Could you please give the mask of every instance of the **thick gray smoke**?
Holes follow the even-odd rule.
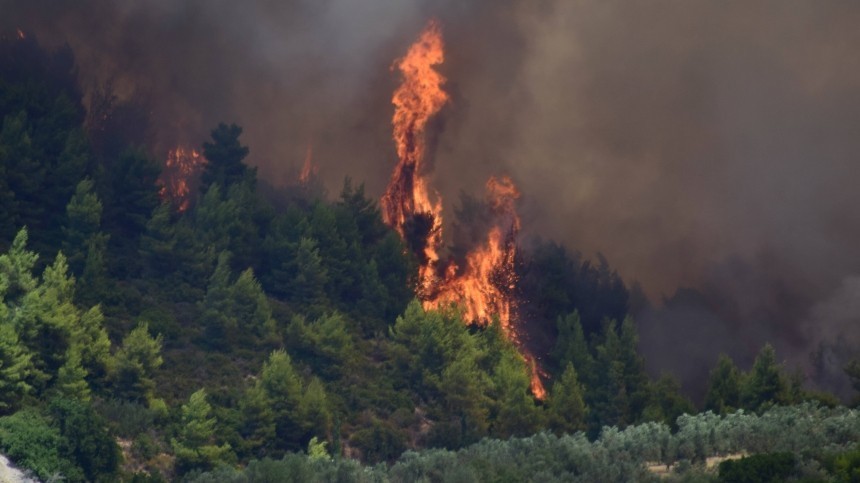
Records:
[[[392,110],[388,99],[398,80],[388,67],[403,53],[431,16],[441,20],[447,45],[446,74],[452,99],[436,144],[435,183],[445,198],[447,214],[461,189],[480,195],[489,174],[508,172],[519,184],[525,198],[526,230],[563,241],[590,256],[600,250],[627,280],[639,280],[654,306],[641,313],[643,349],[654,370],[692,369],[678,375],[691,385],[723,350],[747,363],[765,340],[773,342],[787,361],[815,374],[807,355],[822,343],[856,335],[860,255],[860,73],[860,3],[771,0],[755,2],[564,0],[265,0],[240,2],[219,0],[86,0],[80,1],[0,0],[0,27],[30,30],[49,46],[67,42],[75,49],[85,86],[111,79],[120,95],[142,92],[155,99],[156,137],[162,143],[199,143],[219,120],[243,124],[254,162],[268,179],[283,180],[301,162],[309,142],[330,190],[336,191],[346,174],[366,182],[370,193],[381,194],[395,159],[388,126]],[[837,372],[841,359],[833,356],[827,370]]]

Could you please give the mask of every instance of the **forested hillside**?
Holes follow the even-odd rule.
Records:
[[[339,193],[328,195],[312,171],[284,186],[267,183],[245,160],[253,146],[245,146],[239,125],[219,124],[195,148],[206,161],[179,202],[166,191],[168,167],[147,139],[148,113],[136,100],[121,100],[108,89],[85,103],[71,50],[46,51],[30,36],[11,34],[0,41],[0,451],[42,480],[60,476],[66,481],[333,481],[520,481],[617,481],[657,477],[646,465],[671,466],[674,477],[717,477],[704,471],[708,456],[784,452],[760,464],[788,476],[854,481],[859,467],[860,416],[830,395],[805,389],[803,374],[783,365],[772,347],[765,345],[750,368],[739,368],[726,356],[713,368],[705,401],[689,401],[673,377],[649,378],[637,349],[637,325],[628,315],[632,293],[604,258],[594,262],[552,240],[522,244],[515,260],[521,316],[529,321],[519,334],[539,364],[531,366],[498,322],[480,326],[455,304],[428,311],[416,298],[419,260],[398,232],[384,223],[380,208],[358,180],[346,179]],[[463,227],[489,209],[485,201],[464,196],[456,216]],[[530,384],[534,370],[548,391],[544,398],[536,397]],[[718,474],[759,470],[727,465]],[[848,368],[860,390],[860,368]]]

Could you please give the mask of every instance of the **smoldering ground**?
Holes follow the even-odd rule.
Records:
[[[346,174],[367,183],[369,193],[381,195],[395,157],[390,138],[390,95],[398,79],[389,69],[431,16],[441,20],[447,45],[444,71],[452,98],[436,140],[434,180],[451,214],[460,189],[479,196],[489,174],[510,173],[523,191],[524,231],[560,240],[588,255],[601,251],[626,279],[639,281],[653,304],[641,314],[643,350],[654,371],[699,368],[679,375],[691,386],[724,350],[747,363],[765,340],[773,342],[786,361],[816,375],[808,354],[824,342],[855,337],[857,293],[854,281],[860,267],[860,192],[855,185],[860,173],[860,29],[860,6],[851,3],[786,1],[671,2],[483,0],[459,1],[402,0],[184,1],[78,1],[0,0],[2,28],[23,28],[50,46],[68,42],[76,53],[84,88],[110,80],[119,96],[147,94],[155,144],[200,143],[214,124],[225,119],[244,126],[252,162],[267,179],[282,181],[302,160],[309,142],[328,188],[335,192]]]

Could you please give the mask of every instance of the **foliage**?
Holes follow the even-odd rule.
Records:
[[[796,457],[791,453],[766,453],[743,458],[739,460],[728,460],[719,464],[719,481],[729,483],[757,483],[780,482],[784,481],[793,473],[796,463]]]

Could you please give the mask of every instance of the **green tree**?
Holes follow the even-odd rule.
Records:
[[[331,439],[332,415],[328,398],[324,387],[321,381],[317,378],[313,378],[304,390],[297,409],[298,418],[304,430],[302,440],[310,438],[316,438]]]
[[[27,228],[22,228],[16,235],[7,253],[0,255],[0,285],[4,290],[4,303],[8,306],[17,306],[21,304],[24,296],[35,289],[38,283],[37,279],[33,275],[33,270],[38,257],[36,253],[27,250],[28,232]]]
[[[568,362],[560,378],[554,383],[549,397],[547,401],[548,421],[551,427],[558,432],[571,434],[586,429],[586,418],[588,410],[584,400],[584,389],[578,379],[577,373],[572,363]]]
[[[210,278],[206,293],[201,306],[202,318],[206,339],[206,344],[214,348],[224,349],[228,348],[229,336],[236,331],[235,320],[230,317],[231,308],[230,303],[230,269],[229,265],[230,253],[223,252],[219,255],[216,267]]]
[[[63,450],[82,469],[87,481],[116,481],[118,474],[119,466],[122,456],[118,445],[108,429],[107,423],[90,405],[79,400],[71,399],[54,399],[50,405],[50,411],[64,441]]]
[[[757,356],[750,372],[745,376],[741,386],[740,399],[743,407],[753,410],[759,410],[775,404],[781,403],[787,386],[782,370],[781,365],[777,362],[774,348],[769,344],[765,344]]]
[[[218,184],[224,189],[228,189],[233,185],[248,179],[253,179],[256,174],[256,168],[250,168],[242,162],[249,153],[249,149],[240,143],[239,138],[243,129],[235,124],[227,125],[221,122],[211,133],[212,142],[204,142],[203,147],[203,154],[208,161],[201,176],[201,187],[204,194],[214,184]]]
[[[229,444],[217,445],[215,434],[216,419],[210,416],[212,408],[206,399],[206,393],[204,389],[200,389],[191,395],[188,402],[182,406],[182,417],[179,437],[170,441],[177,459],[176,466],[179,473],[183,474],[193,469],[199,469],[208,470],[220,464],[227,463],[231,450]]]
[[[193,213],[196,234],[202,243],[218,252],[225,250],[230,251],[233,256],[233,268],[241,269],[259,266],[260,240],[260,225],[265,221],[266,216],[259,206],[251,182],[243,182],[225,188],[218,184],[212,185],[201,199]]]
[[[291,353],[296,355],[299,359],[310,365],[314,372],[329,380],[334,380],[346,376],[355,366],[359,357],[356,347],[356,342],[348,327],[347,319],[340,313],[324,314],[315,320],[308,322],[301,316],[294,316],[287,330],[286,340]]]
[[[301,379],[293,366],[290,356],[282,350],[272,352],[268,361],[264,365],[260,379],[260,383],[272,403],[272,408],[275,416],[276,432],[276,437],[283,447],[292,445],[299,436],[295,430],[299,423],[296,412],[302,395]]]
[[[315,240],[303,237],[299,242],[295,257],[295,275],[290,292],[291,300],[300,301],[305,304],[312,306],[325,304],[326,298],[325,288],[328,281],[328,275]]]
[[[155,384],[153,378],[156,372],[164,362],[161,355],[162,339],[161,335],[154,338],[149,334],[148,324],[144,322],[140,324],[125,337],[121,347],[114,356],[110,377],[115,395],[128,400],[143,403],[153,403]]]
[[[153,212],[160,205],[159,190],[157,180],[161,171],[160,165],[141,150],[130,149],[123,152],[107,172],[108,189],[105,197],[104,224],[112,234],[111,241],[120,252],[122,265],[136,264],[135,258],[139,236],[146,231],[147,224]],[[122,271],[127,269],[123,267],[117,267]]]
[[[45,268],[40,283],[34,287],[28,283],[31,289],[18,299],[12,320],[21,341],[33,355],[34,374],[34,385],[40,390],[56,381],[61,367],[65,365],[70,357],[80,356],[80,362],[89,382],[102,378],[106,372],[110,344],[103,326],[103,317],[98,305],[84,312],[74,305],[75,279],[67,273],[68,267],[63,253],[58,253],[54,263]],[[71,376],[71,371],[80,373],[73,363],[64,370],[64,377]]]
[[[3,313],[4,306],[0,303],[0,414],[11,412],[20,406],[22,399],[31,393],[33,388],[29,383],[30,377],[33,370],[30,354],[20,342],[13,325],[7,320]],[[0,300],[3,293],[2,279],[0,279]]]
[[[165,202],[156,208],[148,222],[146,232],[141,236],[139,252],[144,263],[143,275],[146,279],[155,280],[177,300],[186,300],[205,291],[208,278],[215,264],[216,258],[214,250],[198,239],[189,218],[185,217],[173,220],[170,205]]]
[[[77,185],[75,193],[66,207],[66,222],[63,228],[63,252],[67,256],[70,270],[74,275],[79,276],[83,273],[88,254],[92,246],[101,247],[106,243],[107,236],[101,233],[102,204],[97,195],[93,190],[95,184],[89,179],[84,179]]]
[[[643,419],[665,423],[671,427],[676,428],[676,419],[683,414],[692,414],[696,412],[692,403],[682,395],[680,385],[674,377],[665,374],[652,385],[650,400],[643,414]]]
[[[578,312],[574,312],[564,317],[559,317],[557,323],[558,334],[555,347],[552,353],[553,358],[560,369],[566,368],[567,363],[572,363],[577,372],[578,378],[587,385],[592,379],[594,361],[589,349]]]
[[[272,312],[267,298],[260,284],[254,276],[253,270],[249,268],[241,273],[231,288],[230,292],[232,315],[240,332],[239,340],[252,347],[258,347],[262,344],[276,342],[276,323],[272,317]]]
[[[543,416],[541,408],[536,406],[534,397],[530,392],[530,380],[527,363],[513,350],[509,350],[500,360],[493,375],[495,402],[496,409],[492,425],[492,432],[496,437],[505,438],[513,436],[526,436],[534,433],[542,422]]]
[[[205,297],[201,304],[202,318],[205,329],[206,341],[208,345],[222,349],[231,348],[230,341],[236,341],[237,345],[251,347],[274,343],[276,336],[276,325],[267,299],[251,269],[244,271],[234,282],[230,282],[229,253],[223,251],[210,281]]]
[[[710,410],[718,414],[724,414],[731,412],[740,407],[740,373],[731,358],[724,354],[721,354],[714,369],[711,371],[705,401],[705,409]]]
[[[75,194],[66,207],[66,223],[63,229],[63,250],[68,259],[70,271],[81,280],[75,297],[80,303],[94,304],[107,297],[107,268],[105,258],[109,236],[101,232],[102,204],[93,190],[94,184],[90,179],[85,179],[78,184]]]

